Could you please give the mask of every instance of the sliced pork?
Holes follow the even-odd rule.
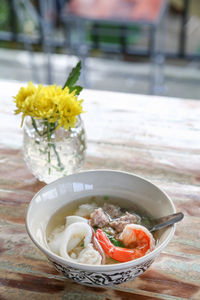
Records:
[[[134,215],[127,212],[126,213],[126,214],[117,219],[110,223],[110,226],[118,233],[122,232],[126,225],[131,224],[135,224],[139,223],[140,220]]]
[[[108,217],[104,212],[102,208],[97,208],[99,209],[96,209],[92,212],[90,216],[91,218],[91,225],[94,226],[102,228],[103,227],[109,224],[109,219]]]
[[[122,214],[122,213],[119,206],[114,205],[106,203],[104,203],[103,207],[103,211],[107,213],[112,219],[117,218],[119,218]]]

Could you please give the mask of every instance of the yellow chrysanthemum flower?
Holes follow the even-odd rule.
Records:
[[[37,89],[30,81],[26,88],[22,87],[16,97],[14,97],[17,109],[15,110],[15,114],[22,113],[22,123],[25,116],[30,116],[37,119],[44,119],[49,122],[53,123],[57,122],[58,124],[57,128],[62,126],[66,129],[69,129],[71,127],[75,127],[76,123],[76,116],[83,112],[82,107],[82,100],[78,100],[77,96],[75,95],[75,91],[70,93],[69,88],[62,89],[61,86],[52,85],[48,86],[38,85]]]
[[[69,89],[66,87],[64,90],[64,94],[57,98],[57,106],[59,113],[60,117],[58,121],[58,128],[62,126],[66,129],[68,129],[71,127],[75,127],[76,123],[76,116],[83,112],[81,103],[82,105],[83,100],[78,100],[76,94],[75,96],[75,91],[71,93],[69,93]]]
[[[14,97],[17,109],[15,110],[15,114],[17,114],[26,110],[25,105],[26,107],[26,103],[25,100],[30,96],[34,94],[36,90],[35,86],[31,83],[33,82],[29,82],[28,86],[26,87],[22,87],[19,91],[19,92],[16,97]]]

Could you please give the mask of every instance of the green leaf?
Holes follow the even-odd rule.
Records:
[[[105,233],[113,245],[117,246],[118,247],[124,248],[124,246],[122,242],[117,240],[116,238],[106,231],[104,230]]]
[[[76,90],[77,95],[79,94],[82,89],[80,86],[74,86],[77,81],[79,78],[81,70],[81,62],[80,60],[74,68],[73,68],[68,77],[63,87],[63,90],[67,85],[71,93],[74,90]]]
[[[79,86],[75,86],[71,88],[71,92],[74,90],[76,90],[76,95],[79,95],[83,88],[84,87]]]

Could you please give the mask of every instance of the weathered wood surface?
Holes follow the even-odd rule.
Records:
[[[1,229],[0,238],[1,256],[0,263],[1,269],[0,278],[0,299],[77,299],[101,300],[110,299],[140,299],[144,300],[161,299],[200,299],[200,102],[196,101],[94,91],[84,91],[83,96],[85,100],[84,108],[88,112],[83,116],[87,133],[88,143],[87,157],[84,168],[88,169],[105,168],[123,170],[141,175],[149,179],[163,189],[172,197],[177,209],[183,211],[185,215],[184,220],[178,224],[174,238],[165,250],[153,264],[148,271],[134,281],[122,285],[115,288],[101,289],[85,287],[64,278],[48,263],[46,259],[30,240],[25,229],[25,216],[27,206],[33,196],[44,184],[36,180],[28,170],[23,160],[22,147],[22,132],[20,128],[20,117],[13,115],[14,105],[11,98],[19,90],[20,84],[0,81],[0,217]]]

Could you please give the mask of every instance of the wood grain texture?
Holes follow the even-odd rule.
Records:
[[[84,100],[84,108],[87,112],[83,117],[87,133],[88,147],[84,169],[108,169],[122,170],[137,174],[150,180],[168,193],[174,202],[177,210],[184,211],[185,217],[182,222],[177,225],[175,236],[165,250],[145,273],[133,281],[111,289],[91,288],[79,285],[62,277],[33,244],[26,233],[25,224],[25,217],[27,206],[34,195],[45,184],[35,179],[27,168],[23,159],[22,146],[22,131],[20,127],[20,117],[13,115],[14,106],[11,95],[15,95],[21,85],[17,83],[1,81],[0,110],[1,125],[0,132],[0,247],[1,254],[0,265],[0,299],[77,299],[96,299],[137,299],[141,300],[164,299],[200,299],[200,102],[191,100],[171,99],[155,97],[85,90],[82,94]]]

